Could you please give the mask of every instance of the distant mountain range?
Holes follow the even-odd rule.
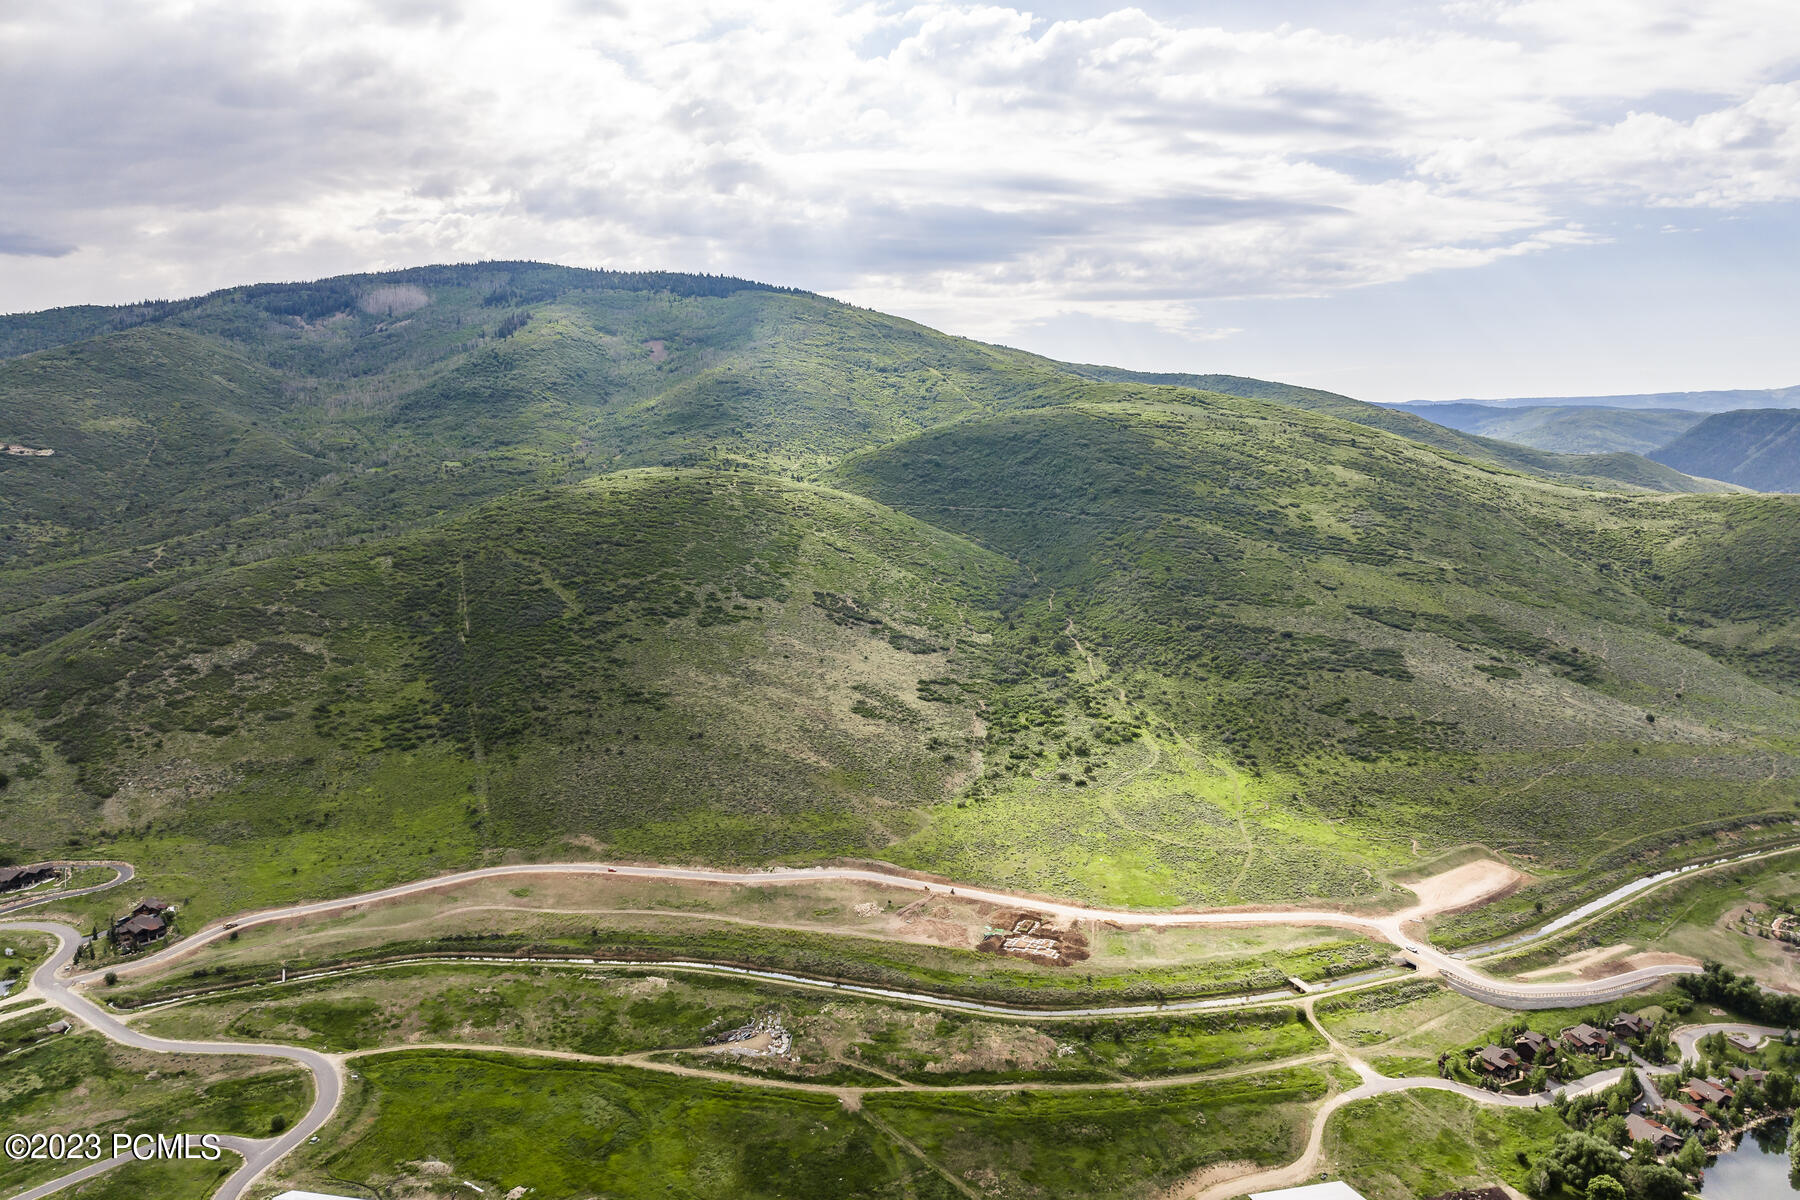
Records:
[[[1543,405],[1527,407],[1497,407],[1479,402],[1408,403],[1391,407],[1456,430],[1553,452],[1586,454],[1626,452],[1648,456],[1705,419],[1705,413],[1674,409],[1632,409],[1586,405]]]
[[[1705,413],[1712,413],[1754,408],[1800,408],[1800,385],[1782,388],[1722,390],[1595,396],[1538,397],[1479,400],[1465,398],[1451,403],[1510,408],[1524,408],[1554,406],[1602,407],[1607,408],[1684,410]]]
[[[1460,432],[1558,454],[1631,454],[1673,467],[1689,475],[1719,480],[1762,491],[1800,492],[1800,409],[1790,405],[1800,400],[1800,388],[1761,391],[1672,393],[1632,397],[1589,397],[1577,403],[1473,402],[1419,402],[1386,406]],[[1660,401],[1685,398],[1708,404],[1729,397],[1746,397],[1763,402],[1758,406],[1710,413],[1698,408],[1626,407],[1626,400]]]
[[[1762,491],[1800,492],[1800,409],[1758,409],[1715,414],[1703,420],[1649,456],[1689,474],[1724,480]]]

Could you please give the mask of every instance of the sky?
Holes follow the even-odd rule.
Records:
[[[1785,386],[1800,383],[1800,12],[1791,0],[1256,0],[1119,7],[1062,0],[1039,6],[679,0],[276,0],[0,1],[0,312],[189,295],[225,286],[448,261],[530,258],[576,265],[728,273],[812,290],[962,334],[1083,362],[1284,379],[1381,401]]]

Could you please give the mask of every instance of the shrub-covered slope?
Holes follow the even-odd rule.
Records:
[[[1795,542],[1800,508],[1757,515],[1735,499],[1611,497],[1495,474],[1394,437],[1261,405],[1217,399],[1199,404],[1074,406],[968,422],[849,460],[838,477],[846,485],[1014,557],[1055,592],[1070,637],[1164,728],[1172,746],[1211,747],[1249,778],[1250,805],[1193,805],[1191,795],[1147,796],[1102,845],[1116,859],[1127,841],[1140,871],[1172,879],[1198,826],[1214,825],[1213,841],[1242,840],[1233,867],[1245,871],[1272,837],[1302,829],[1315,846],[1311,869],[1328,874],[1334,855],[1379,857],[1395,838],[1438,849],[1478,840],[1563,868],[1671,826],[1734,819],[1794,803],[1795,669],[1777,650],[1792,628],[1775,558]],[[985,826],[1043,829],[1043,786],[990,776]],[[1072,795],[1053,823],[1065,862],[1082,859],[1105,833]],[[931,840],[934,856],[977,834]],[[1737,574],[1765,582],[1734,594]]]
[[[751,475],[649,469],[505,498],[429,533],[230,569],[166,589],[15,662],[9,683],[12,783],[0,801],[6,836],[36,851],[107,834],[133,841],[153,861],[190,841],[223,860],[280,862],[344,880],[466,861],[484,845],[551,853],[601,841],[626,853],[734,861],[873,851],[919,822],[927,804],[951,797],[979,759],[979,702],[1036,688],[1050,651],[1006,630],[997,614],[1018,604],[1027,583],[1008,560],[860,498]]]
[[[1564,464],[1331,394],[1225,377],[1152,378],[1059,364],[826,300],[731,280],[489,264],[235,290],[175,304],[0,321],[0,344],[40,347],[0,363],[0,422],[9,440],[57,450],[0,464],[0,854],[103,853],[136,861],[159,888],[211,907],[344,890],[500,855],[594,854],[738,862],[874,855],[954,874],[1133,904],[1382,897],[1387,873],[1472,840],[1528,856],[1548,873],[1671,839],[1669,830],[1764,820],[1794,803],[1796,511],[1784,497],[1655,495],[1638,488],[1707,486],[1629,455]]]

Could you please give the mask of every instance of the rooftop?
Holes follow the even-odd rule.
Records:
[[[1362,1195],[1340,1180],[1306,1185],[1280,1190],[1255,1193],[1250,1195],[1250,1200],[1366,1200]]]

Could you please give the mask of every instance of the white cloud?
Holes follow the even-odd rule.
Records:
[[[1605,239],[1583,225],[1596,206],[1731,208],[1800,198],[1800,29],[1783,0],[1466,0],[1383,35],[1282,25],[1245,32],[1160,20],[1133,9],[1054,24],[999,6],[614,2],[553,5],[195,0],[111,4],[78,0],[0,14],[0,195],[9,228],[0,252],[40,256],[0,278],[0,309],[434,260],[526,256],[580,263],[729,271],[811,287],[992,337],[1071,312],[1208,336],[1194,306],[1210,299],[1321,294]]]

